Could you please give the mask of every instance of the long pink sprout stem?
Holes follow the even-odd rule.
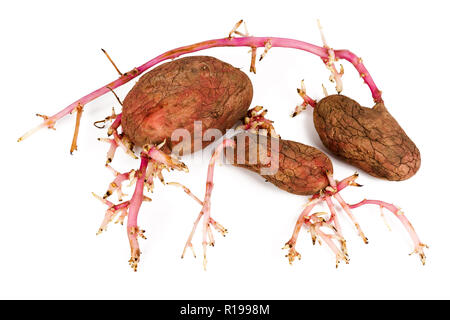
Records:
[[[131,252],[131,257],[129,262],[132,268],[136,271],[140,256],[140,252],[138,240],[138,236],[140,235],[140,231],[137,224],[137,219],[138,215],[143,199],[143,195],[145,179],[145,175],[149,160],[146,154],[141,154],[141,162],[139,170],[137,173],[138,178],[136,183],[135,190],[131,199],[128,212],[127,228],[127,232],[130,244]]]
[[[274,37],[243,37],[233,38],[233,37],[209,40],[177,48],[166,52],[154,58],[140,66],[124,74],[117,79],[77,100],[62,110],[52,116],[44,118],[44,122],[29,131],[17,140],[20,142],[43,127],[53,128],[55,122],[69,114],[76,108],[85,106],[86,104],[137,77],[150,68],[166,60],[173,59],[186,54],[217,47],[246,47],[255,48],[266,47],[266,44],[270,43],[271,47],[277,47],[297,49],[311,53],[318,56],[325,62],[329,59],[329,53],[327,48],[322,47],[302,41],[293,39]],[[352,63],[370,89],[373,98],[375,102],[382,102],[381,92],[377,87],[370,74],[363,64],[361,59],[349,50],[334,50],[335,59],[344,59]]]
[[[354,216],[350,209],[350,208],[340,195],[339,193],[336,193],[334,196],[344,210],[350,218],[354,224],[356,229],[357,229],[358,233],[362,239],[365,244],[369,243],[368,242],[368,240],[361,228],[361,227]]]
[[[414,245],[414,249],[413,253],[417,253],[420,257],[423,265],[426,258],[423,249],[429,247],[421,242],[416,232],[411,223],[404,214],[402,210],[394,205],[383,201],[377,200],[369,200],[365,199],[360,202],[356,204],[349,205],[350,208],[357,208],[363,205],[368,204],[372,204],[377,205],[381,208],[386,208],[391,212],[398,218],[409,234],[412,240]]]
[[[215,162],[222,152],[223,149],[227,147],[235,147],[235,142],[230,139],[225,139],[216,149],[210,160],[208,168],[206,187],[202,210],[204,216],[203,219],[203,241],[202,241],[204,256],[204,261],[203,263],[205,271],[206,269],[207,260],[206,258],[207,244],[208,246],[207,236],[210,226],[210,216],[211,200],[210,202],[213,186],[213,181]],[[209,244],[214,245],[214,242],[211,238]]]
[[[333,195],[333,197],[337,200],[354,224],[359,234],[362,239],[366,244],[368,243],[368,239],[367,238],[363,232],[359,224],[351,211],[351,210],[348,205],[337,191]],[[327,173],[327,176],[330,183],[330,185],[333,189],[337,190],[337,184],[333,177],[331,173]],[[350,184],[348,181],[352,181],[349,179],[344,182]]]
[[[188,247],[191,248],[195,258],[195,253],[193,249],[192,240],[200,220],[203,218],[203,225],[202,231],[203,235],[202,239],[203,253],[203,266],[206,271],[207,261],[206,254],[208,245],[214,246],[214,239],[212,234],[211,225],[220,233],[225,236],[227,230],[213,219],[212,220],[210,212],[211,206],[211,196],[213,188],[213,181],[215,162],[221,154],[223,150],[228,147],[235,147],[235,142],[230,139],[225,139],[215,150],[209,162],[207,176],[206,187],[204,201],[202,202],[190,192],[190,190],[180,184],[174,184],[183,187],[186,193],[192,197],[198,202],[202,204],[202,208],[195,221],[192,229],[187,240],[181,257],[183,258]]]

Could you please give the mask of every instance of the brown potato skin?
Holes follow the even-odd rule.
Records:
[[[324,145],[331,151],[353,165],[360,168],[373,176],[390,180],[398,181],[407,179],[414,175],[420,167],[421,159],[419,150],[396,121],[387,110],[383,102],[378,103],[372,108],[361,107],[357,102],[343,95],[332,95],[322,99],[314,109],[313,117],[315,127]]]
[[[192,137],[191,145],[192,151],[194,146],[193,135],[194,121],[202,121],[202,135],[208,128],[217,128],[223,133],[234,125],[240,118],[244,117],[252,100],[253,88],[250,80],[246,74],[229,64],[212,57],[204,56],[190,56],[172,61],[159,66],[142,76],[123,101],[122,126],[125,134],[135,145],[156,144],[166,140],[166,144],[170,150],[180,141],[171,141],[171,135],[174,130],[180,128],[188,129]],[[204,141],[200,144],[203,148],[212,141]],[[185,149],[183,153],[187,153]]]
[[[293,141],[279,139],[279,148],[272,147],[272,142],[271,138],[267,139],[267,143],[257,138],[256,134],[248,133],[240,133],[233,138],[237,144],[237,148],[239,148],[239,135],[249,135],[245,140],[245,162],[240,164],[238,160],[237,151],[230,155],[227,151],[227,161],[232,163],[236,166],[248,169],[259,174],[262,167],[270,165],[269,156],[273,157],[279,156],[279,161],[278,169],[274,175],[260,175],[265,179],[281,189],[294,194],[301,195],[312,195],[330,185],[325,172],[333,173],[333,167],[331,161],[326,155],[316,148]],[[256,152],[257,158],[256,164],[250,164],[248,160],[250,152]],[[263,156],[259,157],[259,150],[254,148],[264,148],[264,150],[271,150],[270,153],[263,152]],[[254,143],[249,143],[251,138]]]

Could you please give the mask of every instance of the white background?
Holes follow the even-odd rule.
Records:
[[[68,298],[229,299],[392,298],[449,298],[449,242],[450,214],[448,201],[449,117],[448,88],[450,47],[447,34],[450,26],[445,1],[379,1],[375,3],[358,1],[256,1],[251,3],[242,1],[172,1],[166,3],[146,1],[16,1],[2,2],[0,10],[1,131],[0,298]],[[304,258],[290,266],[281,248],[290,236],[296,219],[307,198],[285,193],[254,174],[231,166],[217,166],[212,203],[212,216],[227,227],[231,233],[225,238],[218,236],[216,246],[209,249],[208,272],[203,272],[201,258],[195,259],[188,253],[183,261],[180,256],[185,241],[200,207],[178,189],[157,184],[152,203],[142,205],[138,223],[150,235],[148,240],[141,241],[142,257],[138,272],[132,272],[128,265],[129,249],[125,227],[112,224],[106,233],[95,236],[105,209],[89,192],[103,193],[113,176],[103,167],[107,145],[96,141],[106,133],[93,127],[92,123],[105,117],[117,103],[110,93],[87,105],[82,120],[78,151],[71,157],[69,150],[74,124],[73,116],[58,122],[55,131],[43,130],[20,144],[15,139],[39,122],[34,113],[53,114],[78,98],[116,78],[115,71],[99,49],[105,47],[124,73],[169,49],[225,35],[240,18],[246,19],[251,35],[288,37],[321,44],[315,18],[321,18],[329,45],[337,49],[346,48],[361,56],[384,95],[385,104],[422,152],[422,167],[414,177],[404,182],[389,182],[376,179],[362,172],[358,181],[365,187],[345,190],[342,196],[352,203],[366,197],[392,202],[402,207],[424,242],[430,245],[426,267],[421,265],[417,256],[407,256],[413,250],[409,238],[395,218],[385,213],[393,230],[389,232],[375,207],[362,207],[354,212],[371,243],[364,245],[348,220],[341,218],[349,247],[351,262],[335,270],[333,253],[326,247],[313,247],[308,234],[303,230],[298,247]],[[326,152],[313,127],[311,108],[294,119],[288,116],[299,100],[296,90],[301,79],[305,79],[309,94],[317,99],[322,96],[321,83],[333,92],[327,71],[318,57],[296,50],[274,48],[257,67],[257,75],[250,75],[254,86],[253,104],[264,104],[282,137],[313,145]],[[203,197],[208,158],[184,158],[191,173],[166,173],[166,180],[186,183],[197,196]],[[367,106],[372,106],[370,93],[352,66],[345,62],[344,93]],[[214,56],[248,71],[250,56],[246,48],[222,48],[199,53]],[[336,179],[344,178],[356,170],[328,153],[333,161]],[[120,170],[135,168],[139,164],[119,153],[113,165]],[[134,80],[116,91],[122,99],[132,86]],[[194,244],[201,254],[201,238],[196,236]]]

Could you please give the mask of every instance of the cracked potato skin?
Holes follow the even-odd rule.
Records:
[[[193,136],[194,128],[194,121],[202,121],[202,135],[208,128],[217,128],[223,133],[244,116],[252,100],[253,92],[251,81],[245,73],[229,64],[212,57],[204,56],[190,56],[162,64],[142,76],[123,101],[122,126],[125,134],[135,145],[156,144],[166,140],[166,146],[171,150],[179,141],[171,141],[171,135],[175,129],[184,128]],[[203,148],[212,141],[202,141],[199,145]],[[194,142],[192,137],[191,150],[194,150]],[[182,149],[185,155],[189,150]]]
[[[357,102],[343,95],[331,95],[322,99],[313,110],[314,125],[324,145],[331,151],[353,165],[360,168],[373,176],[390,180],[398,181],[407,179],[414,175],[420,167],[421,159],[419,150],[396,121],[387,110],[383,102],[378,103],[372,108],[363,107]]]
[[[279,148],[272,147],[272,142],[274,138],[269,138],[261,141],[254,133],[241,133],[234,137],[238,151],[240,147],[239,141],[239,136],[249,136],[244,140],[245,144],[240,148],[245,148],[245,157],[238,162],[238,152],[234,152],[233,158],[227,153],[228,160],[236,166],[245,168],[259,174],[262,167],[270,165],[270,161],[269,156],[275,157],[279,156],[278,169],[273,175],[260,175],[265,179],[279,188],[293,194],[302,195],[313,195],[330,184],[326,175],[326,171],[333,172],[333,167],[329,158],[322,152],[316,148],[293,141],[279,139]],[[249,163],[249,154],[257,155],[256,163],[253,164]],[[264,152],[260,155],[258,148],[263,148]],[[253,143],[249,143],[251,138]],[[271,150],[267,153],[265,150]]]

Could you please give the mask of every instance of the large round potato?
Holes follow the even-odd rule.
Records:
[[[174,60],[159,66],[142,76],[123,101],[122,126],[125,134],[135,145],[156,144],[166,140],[167,146],[171,151],[180,140],[170,139],[175,129],[184,128],[191,134],[191,150],[184,149],[182,153],[193,152],[208,145],[212,141],[203,141],[194,148],[194,121],[202,121],[202,133],[211,128],[219,129],[223,133],[230,128],[240,119],[244,117],[252,99],[253,91],[251,81],[245,73],[229,64],[212,57],[204,56],[192,56]]]

